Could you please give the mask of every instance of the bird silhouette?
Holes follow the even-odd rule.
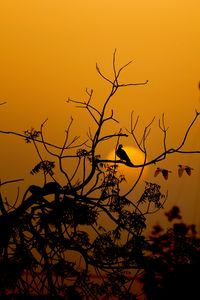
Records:
[[[179,169],[178,167],[178,174],[180,178],[182,176],[184,171],[190,176],[191,176],[191,171],[194,170],[192,167],[185,165],[178,164],[180,165],[178,165]]]
[[[126,161],[126,165],[131,166],[133,166],[133,164],[127,154],[123,148],[122,150],[123,146],[121,143],[118,147],[118,149],[116,151],[116,155],[122,160]]]
[[[170,173],[172,172],[166,169],[163,169],[159,167],[158,167],[155,172],[154,175],[154,177],[158,176],[159,173],[163,173],[162,174],[165,180],[169,179],[168,178],[169,173]]]

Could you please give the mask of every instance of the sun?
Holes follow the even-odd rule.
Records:
[[[130,184],[136,180],[137,180],[142,168],[140,167],[135,167],[137,168],[127,166],[127,165],[118,163],[118,170],[119,174],[123,174],[125,176],[126,182]],[[144,163],[144,159],[145,157],[143,152],[136,148],[128,145],[124,145],[123,148],[129,157],[131,161],[134,165],[141,165]],[[115,160],[115,149],[114,149],[109,153],[107,158],[110,159]],[[147,175],[148,171],[148,167],[146,167],[143,169],[142,178],[145,178]],[[116,157],[116,161],[120,159]]]

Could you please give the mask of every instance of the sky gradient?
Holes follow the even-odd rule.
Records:
[[[88,128],[92,125],[86,112],[75,109],[73,105],[66,103],[67,97],[84,100],[86,88],[94,88],[94,103],[100,108],[109,90],[109,85],[100,78],[95,69],[96,61],[107,76],[112,76],[112,57],[115,47],[118,67],[133,59],[133,63],[124,71],[122,78],[123,82],[142,82],[149,80],[148,84],[144,86],[129,87],[121,90],[111,102],[110,106],[114,111],[123,128],[129,127],[131,111],[140,116],[139,132],[155,117],[149,144],[151,157],[162,150],[162,136],[158,129],[158,120],[164,112],[168,135],[169,147],[176,146],[195,113],[195,109],[200,110],[200,96],[198,88],[200,77],[200,4],[199,0],[183,1],[131,1],[100,1],[34,0],[2,0],[0,4],[0,35],[1,39],[0,56],[0,102],[7,101],[6,105],[0,107],[1,121],[0,129],[21,132],[32,127],[38,129],[42,122],[48,118],[45,131],[49,141],[53,143],[61,143],[64,138],[64,131],[73,115],[74,121],[72,134],[85,136]],[[164,182],[160,176],[155,180],[162,185],[164,191],[169,190],[168,208],[173,204],[180,205],[186,219],[198,223],[200,211],[200,194],[199,190],[200,170],[200,155],[171,157],[162,164],[173,171],[168,181]],[[0,177],[2,181],[17,178],[26,178],[26,182],[41,183],[29,175],[30,170],[38,160],[33,149],[17,137],[1,135],[1,148]],[[176,166],[180,163],[190,164],[194,169],[194,176],[178,178]],[[199,135],[200,127],[199,121],[192,131],[188,144],[193,149],[200,149]],[[107,156],[113,149],[110,143],[104,150],[103,155]],[[149,172],[149,180],[155,181],[153,175],[154,165]],[[122,142],[131,145],[131,138]]]

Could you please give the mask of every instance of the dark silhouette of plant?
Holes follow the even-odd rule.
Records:
[[[198,299],[200,295],[199,286],[200,253],[200,239],[198,235],[194,224],[188,225],[183,222],[181,217],[179,208],[177,206],[173,206],[171,210],[165,214],[171,224],[170,228],[165,229],[158,225],[154,226],[150,236],[147,249],[148,251],[149,262],[146,266],[144,273],[141,277],[141,282],[143,282],[143,289],[146,295],[146,299],[151,299],[155,300],[164,299]]]
[[[34,146],[39,160],[30,172],[33,176],[42,174],[43,178],[41,186],[30,185],[22,197],[17,197],[16,202],[12,206],[3,194],[3,186],[12,184],[23,179],[12,180],[0,183],[1,192],[0,197],[0,293],[1,299],[113,299],[137,299],[136,279],[142,276],[144,271],[147,277],[149,271],[156,261],[148,255],[153,244],[151,239],[145,237],[144,232],[148,215],[156,212],[163,207],[168,195],[162,195],[161,188],[157,183],[145,182],[144,191],[138,199],[133,198],[133,191],[141,178],[145,167],[163,160],[169,155],[175,153],[199,153],[198,150],[182,150],[185,144],[191,129],[200,114],[197,112],[188,127],[179,145],[175,147],[167,147],[166,141],[167,133],[163,115],[159,123],[159,127],[163,133],[163,152],[148,162],[146,142],[154,119],[145,127],[141,138],[135,134],[139,118],[134,122],[132,113],[130,129],[123,130],[119,126],[119,122],[115,119],[113,110],[109,111],[108,106],[118,90],[128,86],[143,86],[148,82],[136,83],[121,83],[120,75],[130,62],[118,69],[116,67],[116,50],[113,56],[113,79],[106,77],[97,65],[97,72],[110,86],[110,91],[102,106],[98,108],[92,105],[93,90],[86,90],[88,100],[80,101],[69,98],[67,102],[87,110],[94,123],[94,128],[89,129],[87,137],[78,143],[79,136],[71,137],[71,130],[74,120],[70,120],[63,145],[59,146],[49,143],[44,136],[44,127],[47,120],[42,123],[40,130],[30,129],[21,134],[16,132],[0,131],[3,134],[9,134],[18,136]],[[111,142],[115,150],[128,135],[132,138],[133,146],[137,147],[144,155],[144,160],[142,164],[129,163],[125,160],[117,158],[113,160],[105,158],[99,152],[99,146]],[[118,170],[119,164],[124,164],[132,168],[140,168],[140,172],[135,182],[126,192],[122,193],[121,185],[125,178]],[[116,131],[112,130],[105,133],[105,125],[112,122],[116,127]],[[52,159],[48,160],[43,158],[41,146]]]

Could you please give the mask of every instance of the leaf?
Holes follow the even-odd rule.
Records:
[[[30,173],[33,175],[34,175],[40,172],[41,171],[42,171],[46,174],[52,175],[54,174],[52,169],[55,167],[55,162],[50,161],[46,160],[39,162],[31,171]]]

